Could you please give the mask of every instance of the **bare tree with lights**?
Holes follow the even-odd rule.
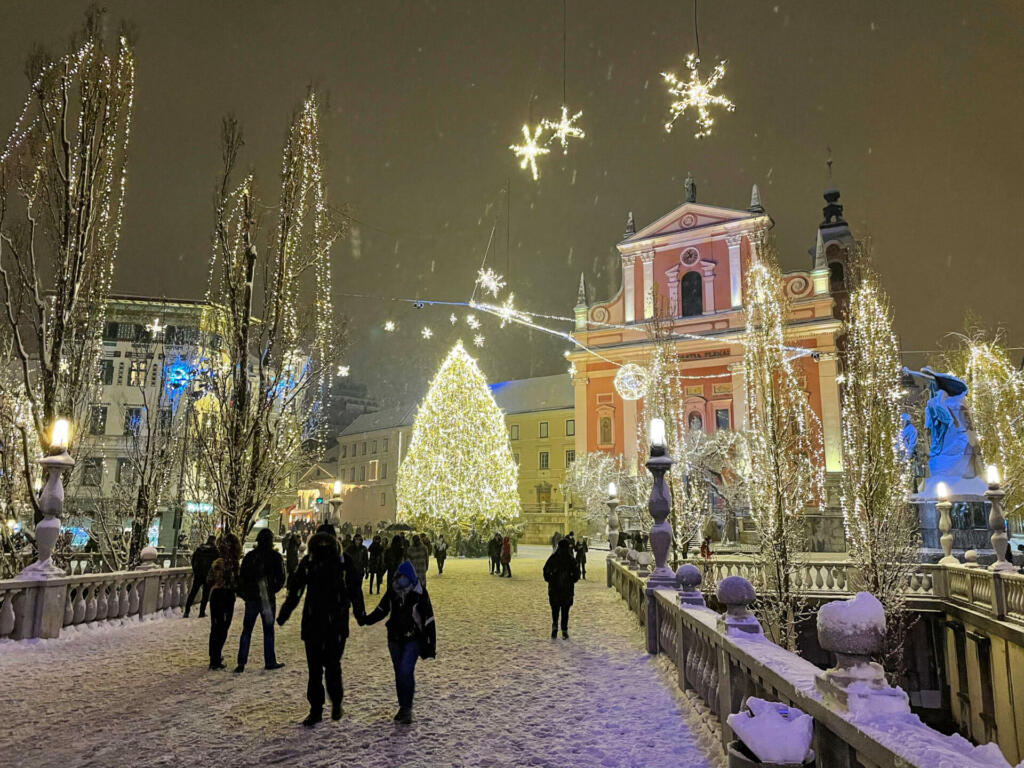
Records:
[[[820,424],[808,403],[796,357],[802,354],[787,347],[784,329],[790,313],[773,241],[766,239],[760,246],[746,276],[745,308],[747,329],[744,360],[747,412],[749,465],[747,479],[751,517],[756,526],[760,546],[754,556],[759,574],[757,610],[771,640],[793,651],[796,647],[796,628],[805,607],[797,592],[797,579],[806,545],[805,509],[820,503],[823,491]]]
[[[109,52],[102,36],[103,14],[95,9],[88,12],[82,36],[72,40],[69,51],[55,60],[40,50],[32,54],[27,69],[31,83],[28,99],[0,155],[0,284],[6,309],[3,321],[22,380],[21,393],[29,407],[17,425],[26,489],[30,488],[34,452],[49,450],[49,429],[57,417],[64,417],[80,428],[98,381],[97,365],[103,319],[122,228],[128,150],[134,95],[134,58],[128,36],[122,31],[114,52]],[[35,506],[34,494],[26,494]]]
[[[861,574],[865,588],[881,602],[886,612],[887,636],[883,654],[888,672],[899,674],[908,619],[905,609],[907,581],[916,562],[918,546],[917,517],[906,499],[911,480],[909,458],[901,442],[902,372],[898,340],[892,326],[892,314],[889,302],[875,275],[865,263],[856,266],[856,286],[850,293],[845,328],[844,370],[842,376],[842,459],[841,499],[849,554]]]
[[[248,175],[237,185],[231,180],[244,137],[232,117],[224,121],[222,136],[223,171],[217,197],[213,255],[207,298],[211,306],[206,323],[211,340],[202,351],[198,385],[206,394],[193,408],[198,482],[212,502],[221,525],[245,537],[269,502],[303,466],[323,451],[322,408],[343,343],[332,313],[330,249],[343,230],[332,220],[327,202],[320,148],[319,99],[312,92],[290,124],[282,157],[281,193],[277,205],[277,224],[260,256],[256,245],[260,239],[259,203],[254,176]],[[253,296],[261,288],[258,302]]]

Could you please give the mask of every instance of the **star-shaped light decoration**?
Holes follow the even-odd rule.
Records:
[[[453,326],[457,324],[458,320],[457,316],[453,313],[451,313],[449,319],[450,322]]]
[[[349,376],[350,372],[350,366],[346,365],[340,365],[338,368],[337,375],[343,378]]]
[[[524,143],[520,145],[510,145],[509,149],[511,149],[516,157],[520,159],[520,168],[525,169],[529,167],[535,182],[539,177],[536,161],[537,156],[548,154],[550,150],[537,144],[543,129],[543,125],[538,125],[532,136],[528,125],[524,124],[522,128]]]
[[[384,324],[384,330],[387,332],[394,332],[396,329],[396,323],[391,320],[387,320]]]
[[[476,334],[473,341],[474,345],[478,347],[484,347],[485,337],[481,334]]]
[[[693,107],[697,113],[696,119],[697,129],[695,139],[711,135],[714,120],[709,113],[708,106],[719,106],[730,112],[735,110],[734,104],[725,96],[712,94],[712,91],[725,74],[725,60],[720,61],[705,82],[700,79],[698,68],[701,59],[691,52],[686,59],[686,65],[690,72],[689,81],[678,80],[675,75],[670,73],[661,73],[669,86],[669,93],[677,99],[670,106],[670,121],[665,125],[666,131],[670,132],[674,123],[688,108]]]
[[[577,373],[577,369],[574,363],[570,363],[570,365],[568,369],[568,373],[571,377],[575,377]]]
[[[526,314],[515,309],[514,304],[514,294],[510,294],[504,304],[498,308],[496,313],[501,319],[501,323],[500,327],[504,328],[506,324],[515,320],[529,320]]]
[[[493,269],[488,268],[479,270],[476,282],[482,289],[490,293],[496,299],[500,291],[504,288],[506,284],[502,276],[496,273]]]
[[[421,336],[425,339],[430,339],[433,335],[433,331],[428,327],[424,327],[421,331]]]
[[[480,328],[481,324],[479,320],[477,320],[476,315],[471,314],[466,317],[467,323],[471,328],[475,330]]]
[[[154,318],[152,323],[145,326],[145,329],[150,333],[153,338],[157,338],[162,335],[166,328],[166,326],[161,325],[159,318]]]
[[[563,154],[567,154],[567,147],[569,138],[585,138],[585,132],[574,123],[582,116],[582,110],[569,117],[567,108],[564,104],[561,108],[561,118],[558,122],[546,119],[542,120],[541,126],[552,131],[552,136],[547,143],[557,140],[563,149]]]

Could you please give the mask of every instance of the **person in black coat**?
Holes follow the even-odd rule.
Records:
[[[387,573],[387,588],[390,588],[394,575],[398,568],[405,558],[405,548],[403,545],[403,539],[399,534],[392,538],[390,543],[385,551],[383,560],[385,569]],[[378,592],[379,590],[379,581],[378,583]]]
[[[586,574],[587,552],[590,550],[588,544],[585,538],[581,538],[575,545],[575,556],[576,562],[580,569],[582,579],[586,580]]]
[[[298,533],[294,532],[288,535],[287,542],[285,548],[286,568],[288,578],[291,578],[298,566],[301,543],[300,538]]]
[[[389,650],[393,664],[399,709],[393,719],[400,724],[412,723],[412,710],[415,687],[414,671],[417,659],[436,658],[436,630],[433,611],[428,593],[418,579],[412,564],[407,560],[401,563],[392,581],[377,607],[369,615],[357,620],[361,624],[373,624],[390,615],[386,623]]]
[[[434,555],[438,571],[438,575],[442,574],[447,555],[448,545],[443,535],[439,535],[434,546]]]
[[[242,673],[247,663],[251,638],[257,616],[262,619],[264,664],[266,670],[275,670],[285,666],[276,659],[274,640],[275,596],[285,584],[286,575],[283,557],[273,547],[273,534],[268,528],[262,528],[257,535],[255,548],[244,556],[240,570],[240,595],[245,603],[242,633],[240,637],[235,673]]]
[[[580,571],[567,537],[559,542],[557,550],[546,561],[543,571],[544,580],[548,583],[548,593],[552,619],[551,639],[557,638],[559,616],[561,620],[562,637],[568,640],[568,624],[569,610],[574,600],[574,584],[580,579]]]
[[[380,586],[381,578],[385,570],[384,565],[384,549],[379,535],[375,535],[372,540],[368,552],[368,561],[367,566],[369,577],[369,594],[373,593],[374,580],[376,577],[377,585],[377,592],[380,593]]]
[[[343,689],[341,659],[349,632],[349,612],[350,606],[358,622],[365,620],[365,610],[358,571],[351,559],[342,555],[333,527],[328,523],[321,526],[307,543],[308,553],[303,558],[288,585],[288,593],[277,621],[283,626],[305,593],[301,625],[301,638],[304,642],[308,669],[307,699],[310,705],[310,713],[302,723],[309,728],[322,720],[322,710],[325,699],[323,680],[332,703],[331,718],[338,721],[342,714]]]
[[[209,587],[207,580],[212,565],[219,555],[216,545],[214,536],[210,535],[205,543],[196,548],[191,559],[191,564],[193,575],[191,587],[187,598],[183,615],[187,618],[198,592],[202,590],[199,618],[205,618],[209,595]]]
[[[488,542],[488,553],[490,560],[490,573],[493,574],[501,575],[501,561],[500,563],[502,544],[501,534],[495,533]]]

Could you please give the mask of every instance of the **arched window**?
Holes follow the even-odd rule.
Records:
[[[703,288],[701,275],[695,271],[689,271],[684,274],[680,282],[681,310],[681,317],[693,316],[703,314],[703,305],[702,298]]]
[[[689,431],[703,431],[703,419],[700,413],[694,411],[689,414],[687,423]]]
[[[838,261],[829,263],[829,271],[830,291],[834,293],[840,291],[846,290],[845,277],[845,270],[842,262]]]
[[[612,426],[610,417],[602,417],[599,422],[599,427],[600,443],[603,445],[610,445],[612,442]]]

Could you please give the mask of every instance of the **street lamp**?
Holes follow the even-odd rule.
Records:
[[[986,473],[987,488],[985,495],[990,504],[989,526],[992,531],[991,540],[996,559],[988,569],[995,572],[1015,572],[1016,568],[1006,560],[1007,538],[1005,527],[1005,519],[1002,508],[1002,501],[1005,493],[1000,487],[1000,479],[998,470],[995,465],[988,465]]]
[[[60,520],[64,499],[64,490],[61,480],[62,473],[73,468],[75,463],[67,452],[70,436],[70,425],[66,419],[57,419],[51,429],[50,449],[51,453],[39,461],[46,475],[45,484],[39,493],[38,506],[44,517],[36,526],[35,532],[38,555],[36,562],[28,566],[18,575],[18,579],[44,579],[65,576],[63,570],[52,563],[53,550],[60,532]]]
[[[330,503],[332,507],[332,518],[335,523],[340,524],[340,513],[339,511],[343,501],[341,497],[342,485],[341,480],[335,480],[333,484],[333,498],[330,499]]]
[[[606,502],[609,509],[608,522],[608,532],[609,550],[613,554],[618,544],[619,520],[615,510],[619,506],[620,501],[617,497],[617,488],[614,482],[608,483],[608,498]]]
[[[664,477],[675,462],[667,453],[665,438],[665,425],[663,419],[651,419],[649,432],[651,443],[646,467],[654,478],[649,500],[649,512],[655,521],[649,533],[649,539],[655,559],[655,568],[647,583],[647,589],[666,588],[675,588],[675,574],[665,565],[672,540],[672,531],[667,519],[671,509],[671,501]]]

